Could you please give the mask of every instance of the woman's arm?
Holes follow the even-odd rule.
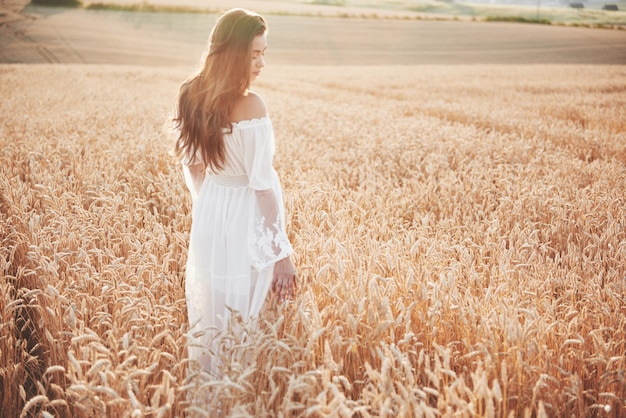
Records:
[[[186,183],[192,195],[192,198],[195,200],[199,193],[204,180],[206,171],[204,165],[200,164],[195,164],[193,165],[183,165]]]
[[[286,234],[282,230],[281,221],[279,215],[279,208],[275,193],[271,188],[266,190],[258,190],[255,192],[262,217],[265,230],[272,238],[272,251],[278,256],[286,250],[283,246],[286,244],[283,240],[287,240]],[[297,288],[296,277],[296,270],[290,256],[286,255],[275,263],[272,284],[272,289],[279,299],[281,301],[292,298]]]

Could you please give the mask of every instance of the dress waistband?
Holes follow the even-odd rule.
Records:
[[[244,187],[248,186],[248,176],[244,174],[245,175],[227,175],[219,174],[221,175],[212,174],[208,176],[214,183],[222,186],[233,187]]]

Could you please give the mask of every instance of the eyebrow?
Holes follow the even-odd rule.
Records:
[[[262,52],[266,50],[267,49],[267,45],[263,50],[257,49],[255,49],[251,52]]]

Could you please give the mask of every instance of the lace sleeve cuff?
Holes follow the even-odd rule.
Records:
[[[261,270],[293,253],[293,249],[290,243],[287,235],[285,231],[281,226],[281,222],[279,218],[272,226],[266,226],[265,218],[259,218],[250,241],[251,246],[250,250],[251,262],[254,268]]]
[[[256,192],[258,206],[250,227],[249,244],[249,253],[252,266],[260,271],[271,264],[290,255],[293,251],[286,232],[284,218],[284,212],[281,199],[280,200],[273,189]]]

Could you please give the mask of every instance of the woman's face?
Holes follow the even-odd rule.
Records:
[[[252,42],[252,53],[250,81],[254,81],[260,74],[261,70],[265,65],[264,55],[267,47],[266,34],[255,36]]]

